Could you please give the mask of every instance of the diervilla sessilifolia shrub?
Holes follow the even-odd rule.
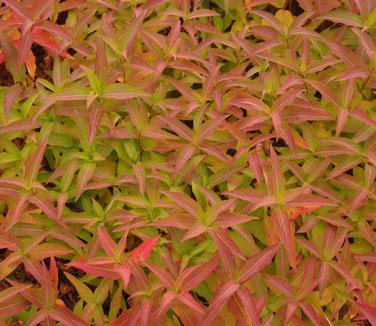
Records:
[[[376,0],[273,0],[2,0],[0,10],[0,231],[0,325],[143,325],[376,325],[376,22]]]

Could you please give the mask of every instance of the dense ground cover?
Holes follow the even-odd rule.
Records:
[[[376,73],[376,0],[65,0],[2,0],[0,10],[0,235],[0,325],[312,325],[376,325]]]

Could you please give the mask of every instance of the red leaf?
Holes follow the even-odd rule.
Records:
[[[78,260],[70,263],[68,265],[82,270],[89,274],[114,280],[116,280],[119,278],[119,274],[114,270],[114,264],[112,260],[105,257],[98,257],[89,260],[83,259]]]
[[[126,264],[121,264],[123,265],[115,265],[115,270],[120,276],[123,281],[123,289],[125,289],[127,287],[130,280],[131,275],[131,271],[130,267]]]
[[[150,238],[144,241],[144,242],[131,252],[131,257],[133,261],[137,264],[141,264],[146,261],[149,257],[151,253],[152,250],[160,238],[160,234],[158,236]]]
[[[305,214],[308,214],[320,208],[319,206],[313,206],[311,207],[299,207],[288,209],[287,210],[288,218],[290,221],[294,221],[295,220],[301,216]]]

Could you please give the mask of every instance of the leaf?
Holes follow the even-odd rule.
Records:
[[[281,24],[286,30],[290,28],[294,21],[294,17],[293,16],[289,10],[285,10],[281,9],[276,12],[275,17]]]
[[[339,110],[340,108],[339,101],[336,95],[332,89],[325,85],[322,81],[310,80],[306,80],[311,86],[319,92],[320,92],[323,97],[331,103]]]
[[[131,271],[130,267],[126,264],[121,264],[123,265],[115,265],[115,270],[120,276],[123,282],[123,289],[126,289],[129,283],[131,275]]]
[[[209,17],[218,16],[220,15],[216,12],[211,10],[205,9],[199,9],[192,11],[187,17],[187,19],[193,19],[203,17]]]
[[[223,307],[234,293],[238,290],[240,286],[236,282],[232,281],[228,281],[228,282],[220,286],[213,297],[207,310],[203,318],[200,323],[203,325],[209,325],[218,315]]]
[[[18,15],[19,15],[25,20],[25,24],[26,26],[30,26],[31,24],[31,18],[26,8],[19,2],[15,0],[4,0],[3,2],[9,7]]]
[[[218,258],[219,257],[215,256],[211,259],[205,263],[189,267],[182,272],[178,277],[176,281],[176,288],[181,290],[179,291],[183,293],[185,292],[189,292],[195,288],[205,280],[208,276],[212,274],[218,263]]]
[[[83,326],[87,325],[87,323],[83,321],[83,320],[72,313],[69,309],[64,306],[59,306],[55,305],[55,306],[51,313],[50,312],[52,319],[53,317],[56,321],[60,321],[63,324],[75,326]]]
[[[199,205],[189,197],[183,193],[167,191],[162,190],[161,193],[170,198],[177,204],[193,216],[197,217],[200,209]]]
[[[233,276],[235,272],[236,264],[235,257],[237,257],[244,260],[243,254],[232,240],[227,234],[227,230],[217,230],[209,232],[216,243],[218,250],[219,254],[225,266],[226,273],[231,276]]]
[[[141,195],[144,195],[145,191],[146,183],[146,177],[145,170],[141,163],[139,162],[133,165],[133,171],[135,176],[137,180],[139,191]]]
[[[355,304],[359,309],[368,321],[372,324],[374,324],[376,321],[376,309],[373,307],[367,304],[358,302],[360,303],[355,302]]]
[[[323,20],[329,20],[337,23],[341,23],[346,25],[349,26],[362,27],[362,22],[360,16],[357,15],[348,11],[337,9],[339,10],[334,10],[330,12],[320,16],[319,17],[318,19]]]
[[[286,250],[289,261],[292,267],[296,267],[296,248],[295,239],[293,231],[293,227],[288,219],[286,209],[278,205],[273,210],[272,217],[275,224],[277,230],[280,230],[278,235]]]
[[[90,84],[90,88],[94,91],[95,94],[100,94],[102,90],[103,87],[101,81],[91,69],[87,67],[83,66],[80,67],[84,70],[84,71],[88,79]]]
[[[270,153],[272,165],[271,182],[273,195],[277,198],[277,202],[278,201],[285,197],[284,196],[285,192],[285,180],[280,161],[277,155],[272,146],[270,146]]]
[[[245,316],[248,323],[250,323],[254,326],[260,325],[259,319],[259,315],[255,302],[250,293],[249,289],[241,287],[237,290],[236,294],[238,297],[243,307],[242,312]]]
[[[32,34],[30,30],[27,30],[22,36],[20,40],[19,45],[17,51],[17,65],[18,73],[20,70],[22,65],[26,60],[28,55],[31,50],[31,47],[33,42],[33,38]]]
[[[96,168],[96,164],[94,163],[84,163],[81,167],[78,174],[77,179],[77,190],[75,200],[77,201],[84,191],[86,185],[87,185],[89,181],[92,177],[94,173]]]
[[[141,264],[148,260],[152,250],[160,238],[160,234],[158,236],[150,238],[146,240],[131,252],[131,257],[133,261],[137,264]]]
[[[89,274],[96,276],[101,277],[107,278],[113,280],[118,280],[119,276],[118,272],[114,268],[114,264],[112,260],[105,257],[98,257],[90,260],[82,259],[74,261],[68,264],[68,265],[82,270]]]
[[[305,303],[300,302],[299,305],[304,312],[312,322],[314,324],[312,325],[318,326],[322,325],[322,322],[317,315],[317,314],[312,305]]]
[[[31,285],[27,284],[23,285],[13,286],[4,290],[0,292],[0,303],[3,304],[14,297],[19,293],[31,287]]]
[[[273,275],[265,274],[264,277],[268,285],[272,290],[282,294],[287,298],[289,299],[293,299],[294,297],[294,292],[292,287],[288,282],[284,280],[279,277]]]
[[[280,244],[276,244],[270,246],[258,253],[249,258],[246,263],[239,272],[239,282],[245,282],[259,273],[267,266],[270,265],[274,257],[280,248]]]
[[[267,21],[270,26],[271,26],[276,30],[283,34],[285,33],[284,27],[281,24],[274,16],[269,13],[265,11],[257,10],[252,10],[251,13],[255,14],[261,17],[266,21]]]
[[[178,120],[165,117],[160,117],[160,119],[169,125],[171,129],[179,135],[179,136],[188,141],[192,141],[191,140],[193,136],[192,130],[188,128],[188,127]]]
[[[118,259],[120,258],[118,252],[116,243],[114,242],[107,232],[100,228],[98,228],[98,235],[100,243],[102,247],[105,251],[106,253],[109,257],[113,257]]]
[[[64,27],[54,23],[48,20],[44,20],[40,22],[39,21],[37,28],[45,31],[49,32],[50,35],[57,35],[63,38],[66,42],[70,43],[74,40],[70,34]]]
[[[316,195],[310,194],[302,194],[292,199],[286,199],[286,207],[315,207],[332,206],[336,206],[336,204],[332,200],[321,197]]]
[[[352,28],[352,30],[357,36],[358,37],[363,48],[366,53],[371,61],[375,60],[376,53],[376,49],[374,43],[369,35],[361,30],[360,30],[357,28]]]
[[[38,173],[48,141],[49,136],[52,130],[53,124],[48,124],[45,126],[43,126],[39,134],[40,135],[40,139],[37,150],[33,154],[29,155],[25,161],[24,171],[24,175],[29,183],[30,183],[36,180]]]
[[[42,260],[48,257],[54,256],[58,257],[59,256],[65,256],[73,252],[73,250],[68,248],[65,246],[55,243],[43,243],[30,250],[29,253],[32,258],[38,260]]]
[[[120,42],[121,49],[121,53],[127,60],[133,47],[136,37],[141,27],[143,21],[146,16],[147,11],[145,9],[141,9],[137,17],[133,23],[129,25],[129,27],[125,32],[121,39],[121,44]]]
[[[315,206],[311,207],[302,207],[292,208],[287,210],[288,215],[288,219],[291,221],[293,221],[305,214],[308,214],[315,211],[321,207]]]
[[[0,317],[3,318],[8,318],[14,316],[18,314],[23,310],[30,306],[30,303],[20,296],[17,296],[13,298],[12,299],[2,303],[0,307]],[[3,325],[6,326],[6,324]]]
[[[55,54],[72,59],[74,58],[69,55],[69,54],[61,50],[60,44],[58,42],[51,34],[42,28],[38,27],[34,27],[32,31],[32,38],[35,43],[37,43],[51,51]]]
[[[18,84],[15,84],[8,89],[4,97],[4,116],[6,121],[7,119],[10,111],[15,102],[17,101],[23,90],[22,86]]]
[[[105,85],[102,95],[103,98],[108,99],[125,100],[133,98],[148,97],[149,95],[148,93],[142,90],[132,86],[123,84],[111,84],[106,86]]]

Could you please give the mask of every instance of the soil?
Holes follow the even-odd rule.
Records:
[[[0,86],[12,86],[14,83],[12,75],[7,71],[5,64],[5,62],[1,64],[0,65]]]

